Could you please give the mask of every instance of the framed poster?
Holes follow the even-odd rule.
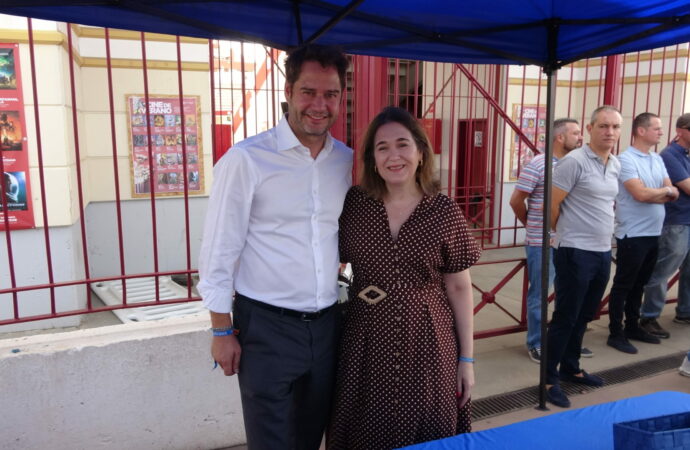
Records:
[[[126,95],[128,126],[132,182],[131,186],[132,196],[136,198],[150,197],[152,187],[155,194],[159,196],[184,194],[184,183],[186,178],[189,194],[203,194],[203,160],[200,119],[200,101],[198,96],[184,96],[182,108],[178,96],[149,96],[148,109],[143,95]],[[184,116],[184,128],[182,122]],[[183,135],[185,142],[183,146]]]
[[[522,132],[537,148],[541,152],[545,151],[546,113],[546,105],[529,105],[513,104],[512,120],[516,123]],[[510,181],[516,181],[519,173],[522,169],[534,156],[532,151],[521,139],[519,135],[513,131],[512,136],[510,150]]]
[[[29,164],[22,86],[20,76],[21,72],[19,63],[18,44],[0,44],[0,152],[2,159],[2,185],[0,189],[3,198],[0,202],[0,230],[4,230],[6,219],[10,229],[20,229],[33,228],[35,224],[33,215],[32,202],[29,179]],[[4,211],[5,204],[7,208],[7,220]]]

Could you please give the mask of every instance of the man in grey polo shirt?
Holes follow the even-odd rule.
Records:
[[[611,153],[620,138],[622,118],[619,112],[611,106],[603,106],[596,109],[586,127],[590,135],[589,145],[573,150],[558,163],[553,175],[552,226],[556,227],[554,258],[555,273],[555,308],[548,331],[546,363],[547,377],[547,400],[560,407],[570,407],[570,401],[560,387],[560,380],[594,386],[602,386],[603,380],[582,370],[579,365],[581,344],[587,323],[594,318],[609,279],[611,255],[611,241],[614,225],[614,201],[618,192],[618,176],[620,172],[620,162]]]
[[[663,203],[676,200],[679,191],[672,185],[662,158],[651,149],[660,142],[663,132],[661,120],[657,115],[646,112],[637,116],[633,122],[633,144],[619,158],[621,169],[619,180],[619,191],[616,202],[616,215],[617,265],[609,302],[609,336],[606,344],[624,353],[637,354],[637,349],[628,339],[654,344],[660,344],[660,339],[639,327],[640,309],[644,287],[651,275],[657,259],[659,241],[665,214]],[[622,322],[625,314],[625,330]]]

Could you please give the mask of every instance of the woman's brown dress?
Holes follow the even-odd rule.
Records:
[[[399,231],[397,241],[392,239],[384,203],[370,197],[355,185],[348,193],[340,220],[340,260],[352,263],[354,279],[346,309],[336,386],[335,405],[327,440],[329,449],[389,449],[450,436],[470,430],[470,407],[459,409],[456,397],[458,349],[453,317],[443,282],[443,274],[464,271],[479,259],[480,249],[467,230],[466,223],[458,205],[444,195],[425,196]],[[369,286],[375,286],[386,294],[385,299],[369,290],[370,303],[357,296]]]

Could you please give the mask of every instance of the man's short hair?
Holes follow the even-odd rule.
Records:
[[[286,79],[286,83],[292,85],[297,81],[300,75],[303,63],[309,61],[317,62],[324,68],[328,68],[332,67],[336,69],[340,78],[341,90],[345,89],[346,73],[349,66],[349,62],[346,56],[339,47],[314,44],[307,44],[296,48],[289,53],[285,63]]]
[[[676,128],[680,128],[690,130],[690,113],[685,113],[678,118],[676,124]]]
[[[558,136],[564,134],[567,128],[567,124],[572,123],[578,125],[580,124],[576,119],[570,118],[560,118],[553,121],[552,133],[554,140]]]
[[[633,136],[637,136],[637,128],[645,128],[649,127],[653,118],[659,118],[659,116],[653,113],[648,112],[644,112],[636,116],[633,121],[632,126],[632,132]]]
[[[619,110],[613,106],[609,105],[604,105],[599,107],[594,110],[591,116],[590,124],[593,125],[596,121],[598,114],[603,111],[612,111],[618,113],[619,115],[621,114]]]

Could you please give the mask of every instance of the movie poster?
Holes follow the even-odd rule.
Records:
[[[183,108],[180,108],[179,96],[150,96],[148,109],[143,95],[127,95],[128,123],[131,151],[132,196],[136,198],[147,197],[151,194],[151,184],[156,195],[184,195],[185,175],[189,194],[203,194],[203,171],[200,120],[200,106],[198,96],[185,96],[183,100]],[[182,123],[184,115],[184,128]],[[148,161],[151,154],[152,160]],[[185,142],[183,146],[183,135]]]
[[[536,146],[540,153],[545,151],[546,115],[546,105],[527,105],[513,104],[513,122],[518,125],[522,132],[527,138],[531,142]],[[529,163],[534,156],[532,151],[514,130],[512,134],[510,157],[510,181],[517,181],[519,173],[525,165]]]
[[[18,44],[0,44],[0,153],[2,157],[2,183],[0,187],[2,198],[0,202],[0,230],[4,230],[8,222],[10,229],[34,228],[35,224],[33,216],[30,189],[27,138],[25,134],[24,105],[20,78]],[[5,218],[5,206],[7,210],[7,218]]]

